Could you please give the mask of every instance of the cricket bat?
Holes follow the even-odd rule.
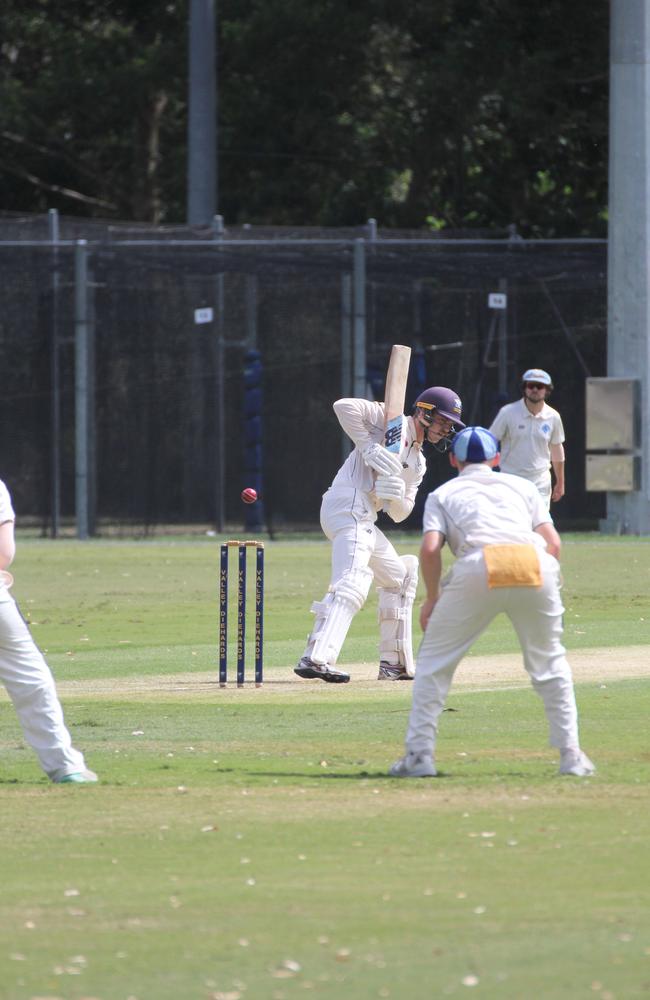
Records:
[[[403,345],[393,345],[391,351],[387,374],[384,399],[385,413],[385,428],[384,445],[390,452],[400,453],[403,429],[403,419],[407,382],[410,362],[411,348]]]

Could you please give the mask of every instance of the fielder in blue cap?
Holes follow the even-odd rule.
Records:
[[[577,713],[572,676],[561,641],[563,608],[560,596],[560,540],[547,507],[534,484],[519,476],[494,470],[500,459],[498,440],[488,429],[475,426],[462,429],[453,439],[449,459],[459,476],[430,493],[424,508],[420,568],[427,592],[419,616],[424,635],[416,660],[413,697],[403,757],[389,771],[394,777],[428,777],[436,775],[435,749],[438,724],[455,671],[461,659],[498,613],[505,612],[515,628],[533,688],[541,697],[549,725],[550,742],[560,753],[559,773],[581,777],[593,774],[595,767],[580,747]],[[448,544],[456,559],[449,574],[441,581],[443,545]]]
[[[482,427],[469,427],[455,436],[452,442],[452,452],[459,462],[468,463],[481,463],[492,460],[499,452],[499,443],[496,437],[488,430]]]

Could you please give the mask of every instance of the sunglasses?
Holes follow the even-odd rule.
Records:
[[[544,384],[533,382],[526,382],[526,388],[533,389],[544,389],[548,387]]]

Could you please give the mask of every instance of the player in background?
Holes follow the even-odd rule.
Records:
[[[561,541],[547,509],[534,486],[521,477],[493,470],[499,462],[498,440],[482,427],[468,427],[454,438],[450,458],[451,465],[458,470],[458,476],[430,493],[425,504],[420,564],[427,595],[421,607],[420,623],[425,633],[417,657],[412,705],[405,744],[406,754],[389,771],[395,777],[423,777],[436,775],[434,750],[438,724],[455,671],[461,659],[497,614],[504,611],[515,628],[532,685],[543,701],[550,731],[550,744],[560,750],[560,774],[587,776],[594,772],[594,766],[580,748],[572,674],[561,643],[563,607],[560,596],[561,578],[559,560]],[[441,584],[441,553],[446,541],[457,560]]]
[[[406,418],[401,450],[398,456],[384,448],[384,403],[355,398],[343,398],[332,404],[339,422],[355,446],[324,495],[320,513],[321,528],[332,544],[331,581],[324,599],[311,604],[316,619],[295,673],[302,678],[319,678],[329,683],[346,683],[351,677],[335,666],[352,619],[365,602],[373,577],[377,585],[380,638],[379,680],[407,680],[413,677],[412,611],[418,580],[418,561],[415,555],[400,556],[376,523],[378,511],[383,509],[398,524],[412,512],[418,488],[427,469],[422,447],[426,440],[443,452],[449,447],[450,435],[463,426],[461,401],[452,389],[432,386],[420,394],[415,402],[413,415]]]
[[[501,443],[501,471],[521,476],[531,481],[538,489],[547,506],[563,497],[565,490],[565,456],[563,444],[565,438],[563,426],[559,412],[548,405],[547,401],[553,388],[551,376],[543,369],[531,368],[522,375],[522,398],[501,408],[489,429]],[[555,481],[552,487],[551,474],[552,465]]]
[[[51,671],[37,647],[8,589],[13,579],[6,571],[15,556],[14,523],[15,517],[9,493],[4,483],[0,482],[0,678],[14,705],[26,740],[36,753],[44,771],[53,782],[81,784],[97,782],[97,775],[87,769],[82,753],[72,746],[70,735],[66,727]]]

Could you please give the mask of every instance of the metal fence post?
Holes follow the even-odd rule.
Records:
[[[365,255],[365,241],[362,237],[354,240],[353,269],[353,395],[358,398],[365,398],[367,390],[366,335],[366,278]]]
[[[50,451],[50,475],[51,537],[56,538],[59,532],[60,518],[60,445],[61,423],[60,391],[59,324],[59,254],[58,245],[60,237],[58,210],[51,208],[48,212],[48,229],[50,242],[52,246],[52,263],[50,329],[50,370],[51,388],[50,432],[51,436]]]
[[[75,248],[75,489],[77,538],[85,541],[89,536],[89,392],[88,377],[89,343],[88,280],[88,249],[86,240],[77,240]]]
[[[258,350],[258,287],[257,276],[253,274],[246,275],[245,295],[246,317],[246,340],[247,350]]]
[[[508,384],[508,346],[507,342],[508,330],[508,316],[507,299],[508,283],[506,279],[502,278],[499,282],[499,292],[506,296],[506,308],[501,310],[497,321],[498,325],[498,390],[500,399],[506,399]]]
[[[341,397],[346,398],[352,396],[352,286],[351,277],[348,273],[344,273],[341,278]],[[343,430],[341,434],[342,462],[346,459],[350,453],[352,444],[348,435]]]
[[[215,526],[218,532],[223,532],[225,527],[225,492],[224,488],[226,433],[225,426],[225,392],[226,384],[224,368],[225,364],[224,325],[224,273],[218,272],[215,279],[216,311],[215,338],[215,361],[216,429],[215,522]],[[222,215],[214,215],[213,228],[214,241],[218,249],[222,249],[224,230],[224,221]]]

